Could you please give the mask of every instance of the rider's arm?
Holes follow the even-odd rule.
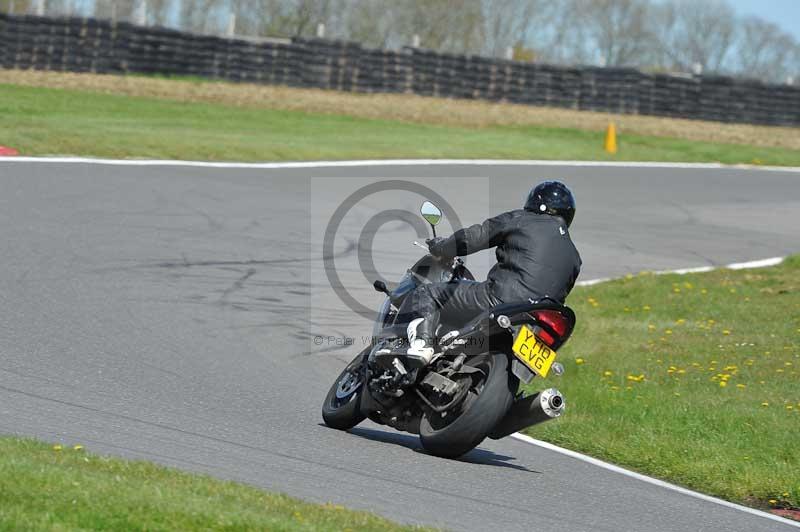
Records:
[[[432,251],[436,255],[450,257],[468,255],[488,248],[497,246],[502,243],[504,236],[504,229],[513,215],[511,211],[486,220],[481,224],[476,224],[457,231],[452,235],[442,241]]]

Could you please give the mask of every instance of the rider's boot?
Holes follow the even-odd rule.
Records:
[[[407,328],[407,335],[409,342],[409,347],[406,353],[406,359],[411,367],[424,367],[431,363],[434,356],[434,333],[432,320],[424,318],[418,318],[411,321]]]

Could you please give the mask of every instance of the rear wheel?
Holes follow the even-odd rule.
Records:
[[[423,447],[434,455],[449,458],[456,458],[468,452],[480,444],[507,412],[513,401],[518,382],[516,378],[508,372],[508,356],[504,353],[494,352],[468,362],[472,366],[477,367],[484,372],[475,374],[470,390],[459,408],[448,412],[444,415],[431,411],[426,411],[420,423],[420,436]]]
[[[363,364],[364,353],[362,352],[344,369],[336,379],[327,394],[322,407],[322,416],[326,425],[335,429],[346,430],[355,426],[365,419],[360,409],[360,399],[364,389],[363,384],[364,377]]]

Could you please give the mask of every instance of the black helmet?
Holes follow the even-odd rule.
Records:
[[[574,217],[576,209],[574,197],[568,187],[559,181],[546,181],[536,186],[529,194],[526,202],[524,208],[529,211],[544,214],[548,214],[562,217],[569,228]]]

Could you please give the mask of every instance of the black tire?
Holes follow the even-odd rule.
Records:
[[[447,423],[447,417],[438,419],[439,414],[426,412],[423,416],[420,425],[420,438],[424,449],[437,456],[447,458],[457,458],[478,446],[486,437],[507,412],[513,402],[518,380],[508,372],[508,356],[504,353],[492,352],[477,360],[473,359],[469,364],[483,369],[487,374],[477,395],[471,390],[461,411],[452,422]],[[448,414],[453,417],[453,411]]]
[[[357,425],[367,417],[360,410],[361,396],[364,390],[364,378],[363,363],[364,353],[362,352],[353,359],[335,380],[328,392],[322,406],[322,416],[325,423],[329,427],[341,430],[347,430]],[[346,377],[357,378],[360,382],[354,390],[345,396],[336,396],[340,386]]]

